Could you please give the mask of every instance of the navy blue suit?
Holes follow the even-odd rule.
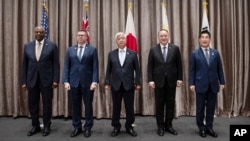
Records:
[[[196,116],[197,124],[200,130],[212,129],[213,127],[213,123],[215,108],[217,98],[217,94],[219,91],[219,85],[224,85],[225,83],[223,70],[220,55],[218,51],[212,48],[209,49],[210,54],[209,65],[207,62],[205,56],[201,47],[200,48],[193,51],[191,55],[190,62],[190,66],[189,85],[193,85],[195,86],[196,96]],[[206,108],[206,125],[203,123],[205,106]]]
[[[119,61],[118,49],[116,49],[110,52],[108,56],[107,70],[106,71],[105,85],[110,85],[111,87],[113,104],[112,125],[114,128],[119,129],[121,128],[121,125],[119,121],[120,119],[121,106],[122,98],[124,98],[124,102],[126,111],[126,119],[125,128],[128,130],[132,128],[132,124],[133,124],[135,120],[134,113],[134,95],[135,85],[140,85],[140,73],[139,64],[137,56],[137,54],[133,51],[127,48],[127,50],[125,60],[123,65],[122,67]]]
[[[97,49],[92,46],[88,44],[85,47],[83,55],[80,61],[77,56],[77,49],[78,49],[77,45],[68,48],[65,58],[64,68],[63,75],[63,83],[69,83],[71,88],[72,103],[73,113],[72,117],[73,119],[73,125],[75,129],[80,129],[81,127],[81,107],[82,97],[84,101],[85,111],[85,123],[84,128],[87,129],[91,129],[93,125],[93,108],[92,104],[94,91],[89,89],[93,81],[94,82],[98,83],[99,81],[98,62]]]
[[[52,86],[53,82],[59,83],[59,64],[58,49],[56,44],[48,40],[44,40],[44,41],[41,54],[39,61],[37,61],[36,56],[35,50],[36,46],[36,42],[35,40],[33,41],[28,43],[24,45],[23,59],[22,68],[22,77],[21,81],[22,85],[26,84],[28,88],[29,104],[29,108],[31,115],[32,121],[32,125],[35,126],[39,126],[39,104],[40,92],[42,93],[43,103],[43,118],[44,126],[50,126],[52,111],[52,102],[53,90]]]

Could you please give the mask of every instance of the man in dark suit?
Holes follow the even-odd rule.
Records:
[[[163,29],[158,32],[158,38],[160,43],[156,45],[156,47],[151,48],[148,58],[148,75],[149,87],[155,90],[156,106],[156,119],[158,128],[157,132],[159,136],[164,136],[164,129],[172,134],[177,135],[177,131],[172,127],[172,121],[174,116],[175,106],[175,100],[176,86],[180,87],[182,83],[182,70],[181,55],[178,47],[175,45],[169,43],[169,34],[167,30]],[[164,108],[165,110],[165,116],[164,113]],[[165,117],[165,122],[164,120]]]
[[[111,134],[112,137],[117,136],[120,132],[121,125],[120,120],[120,116],[122,99],[123,97],[126,111],[126,122],[125,124],[126,132],[132,136],[137,136],[137,134],[134,130],[132,125],[135,121],[134,110],[134,89],[140,89],[140,72],[138,60],[137,55],[134,51],[131,50],[126,47],[126,37],[124,33],[118,32],[115,37],[118,48],[110,52],[108,56],[107,68],[106,72],[105,85],[106,90],[111,88],[113,104],[112,125],[114,128]]]
[[[44,127],[43,136],[49,135],[50,131],[51,120],[52,112],[52,106],[53,88],[56,88],[58,86],[59,78],[59,62],[58,49],[56,44],[48,40],[44,39],[45,35],[45,31],[44,31],[43,27],[37,26],[39,27],[35,27],[35,40],[28,43],[24,45],[23,57],[22,72],[22,88],[26,90],[27,87],[28,91],[28,101],[29,109],[32,121],[33,128],[29,131],[27,135],[31,136],[35,134],[40,131],[39,113],[39,109],[40,91],[42,95],[43,109],[43,121]]]
[[[70,91],[72,102],[72,119],[74,130],[71,135],[71,137],[75,137],[82,132],[82,124],[81,120],[82,106],[82,100],[83,98],[85,109],[85,113],[84,136],[87,137],[91,136],[91,129],[94,123],[93,120],[93,106],[92,106],[94,91],[97,87],[99,81],[98,62],[98,57],[96,48],[87,43],[87,33],[84,29],[77,32],[77,42],[78,44],[68,48],[65,58],[63,76],[63,81],[65,89]]]
[[[196,121],[199,128],[199,133],[201,137],[206,137],[206,133],[214,137],[217,137],[217,134],[213,131],[213,127],[214,115],[217,98],[217,94],[219,91],[219,87],[224,90],[224,86],[225,82],[224,79],[224,75],[221,61],[220,56],[218,51],[214,49],[209,47],[210,43],[210,36],[211,36],[209,31],[205,30],[200,33],[199,40],[200,47],[192,52],[190,60],[190,74],[189,79],[190,89],[192,92],[196,92]],[[203,122],[205,116],[205,123]]]

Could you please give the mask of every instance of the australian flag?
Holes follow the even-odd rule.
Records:
[[[45,39],[48,39],[49,38],[49,34],[48,19],[48,10],[46,5],[44,1],[42,4],[42,13],[41,26],[44,28],[45,32]]]

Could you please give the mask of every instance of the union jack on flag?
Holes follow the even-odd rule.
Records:
[[[41,26],[44,28],[45,32],[45,39],[48,39],[49,38],[49,34],[48,19],[48,9],[44,1],[42,4],[42,13]]]
[[[90,41],[89,34],[89,30],[88,15],[88,3],[87,2],[83,4],[83,10],[82,25],[82,30],[86,30],[88,34],[87,39],[88,44]]]

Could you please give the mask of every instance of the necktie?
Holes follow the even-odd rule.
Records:
[[[36,57],[37,61],[39,61],[41,53],[41,43],[39,42],[36,48]]]
[[[83,46],[80,46],[79,48],[78,55],[77,55],[80,62],[82,58],[82,56]]]
[[[119,55],[119,59],[121,66],[123,66],[125,58],[125,51],[121,49]]]
[[[167,47],[163,47],[163,57],[165,62],[166,62],[167,56]]]
[[[205,57],[207,61],[207,62],[209,66],[209,58],[208,49],[205,49]]]

